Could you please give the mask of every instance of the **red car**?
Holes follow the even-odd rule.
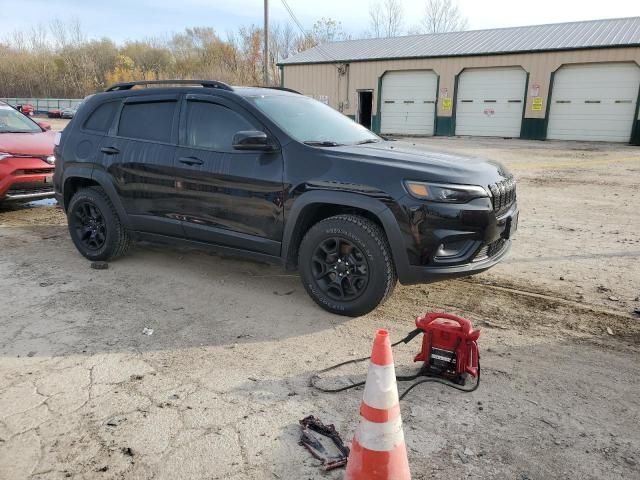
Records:
[[[19,105],[17,109],[22,113],[25,115],[31,116],[34,114],[34,110],[35,110],[32,104],[22,104],[24,105]]]
[[[54,143],[56,134],[50,130],[50,125],[44,122],[37,123],[5,103],[0,102],[0,201],[41,199],[54,196],[52,178],[54,171],[55,159],[53,155]]]

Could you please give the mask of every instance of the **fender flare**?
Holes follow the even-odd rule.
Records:
[[[82,166],[77,165],[65,168],[62,185],[62,193],[64,199],[64,187],[68,181],[74,178],[82,178],[87,180],[91,180],[98,184],[104,190],[114,206],[122,223],[126,228],[130,228],[131,224],[114,185],[110,177],[106,172],[94,169],[92,165]],[[64,206],[66,212],[67,205]]]
[[[62,195],[62,204],[65,211],[66,212],[68,205],[64,200],[66,196],[65,190],[68,182],[76,178],[88,180],[92,180],[92,174],[93,166],[89,164],[85,165],[79,165],[67,166],[63,171],[62,178],[60,184],[60,192]]]
[[[386,204],[380,200],[357,193],[322,190],[317,190],[301,194],[294,202],[291,208],[286,214],[286,220],[281,253],[282,262],[286,265],[296,230],[306,208],[316,204],[325,204],[357,208],[368,212],[375,216],[381,224],[390,246],[397,273],[401,278],[408,269],[409,265],[402,234],[396,217]]]

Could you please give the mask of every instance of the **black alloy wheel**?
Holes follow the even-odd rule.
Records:
[[[322,292],[331,298],[338,301],[350,301],[356,299],[365,291],[369,281],[369,266],[365,256],[354,243],[345,238],[337,236],[323,240],[317,247],[311,260],[311,266],[315,281]]]
[[[304,287],[315,302],[327,311],[341,315],[352,316],[364,315],[386,300],[391,295],[397,280],[393,259],[385,234],[380,225],[367,218],[352,214],[341,214],[319,221],[307,231],[300,245],[298,256],[298,265]]]
[[[79,252],[91,261],[105,261],[125,254],[130,244],[130,238],[118,215],[117,211],[108,195],[102,188],[96,186],[81,189],[73,195],[67,207],[67,213],[69,232],[72,240]]]
[[[73,222],[77,237],[86,249],[95,251],[100,249],[104,246],[106,239],[106,225],[104,217],[98,207],[94,204],[88,201],[83,201],[77,205],[73,213],[75,218]]]

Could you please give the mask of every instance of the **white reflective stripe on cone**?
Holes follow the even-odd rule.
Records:
[[[393,364],[385,366],[381,366],[374,364],[370,364],[368,372],[363,396],[363,400],[368,406],[379,409],[388,409],[395,406],[399,403],[398,393],[396,384],[395,369]]]
[[[374,451],[390,451],[401,445],[404,441],[401,417],[395,419],[384,423],[377,423],[371,422],[363,418],[360,419],[360,423],[355,433],[355,438],[363,448]]]

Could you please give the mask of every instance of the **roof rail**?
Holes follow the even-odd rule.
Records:
[[[233,88],[227,84],[223,82],[212,80],[150,80],[146,81],[139,81],[119,83],[112,85],[104,91],[107,92],[129,90],[135,86],[148,85],[199,85],[205,88],[215,88],[229,91],[233,91]]]
[[[264,88],[277,90],[284,91],[301,95],[302,93],[293,89],[288,88],[284,87],[274,86],[266,86],[268,87],[261,86],[257,86],[254,88]]]

